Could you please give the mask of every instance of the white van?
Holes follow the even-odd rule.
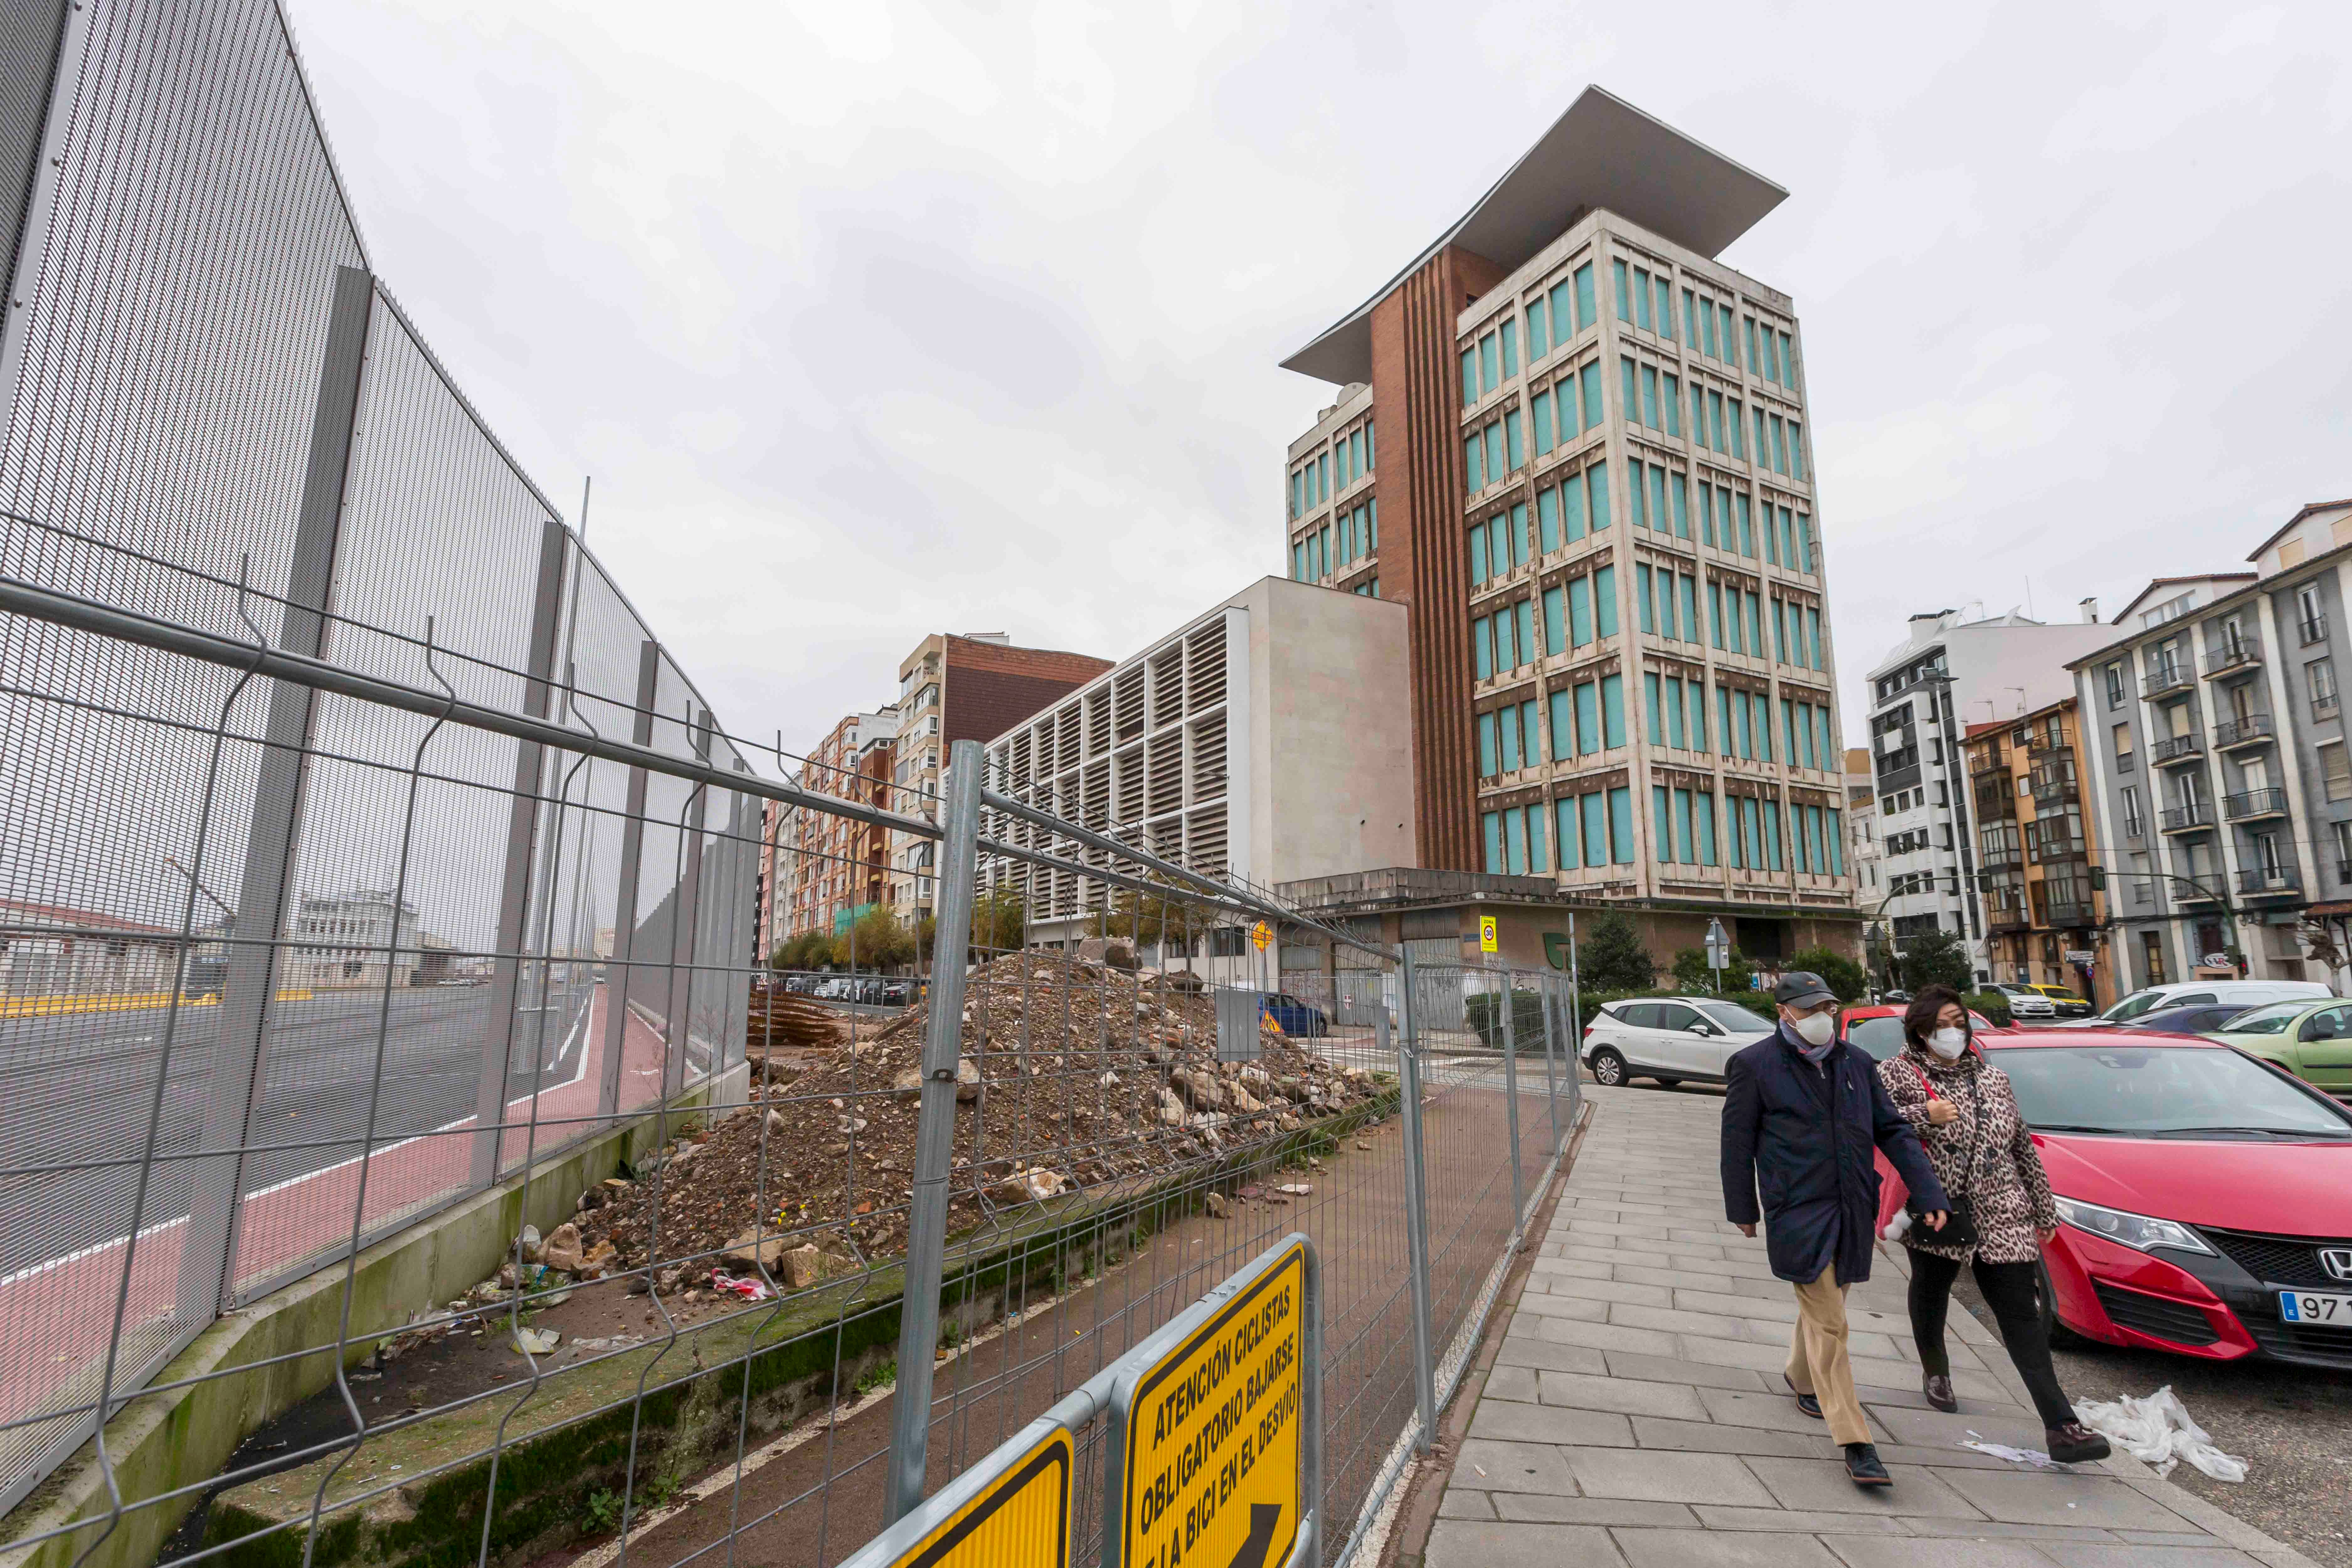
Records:
[[[2249,1008],[2271,1003],[2324,998],[2334,994],[2329,986],[2315,982],[2251,981],[2189,981],[2147,988],[2127,995],[2103,1013],[2092,1018],[2058,1023],[2056,1027],[2086,1026],[2122,1022],[2162,1007],[2239,1003]]]

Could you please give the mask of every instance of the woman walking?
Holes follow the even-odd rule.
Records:
[[[1968,1262],[2044,1425],[2049,1455],[2058,1462],[2083,1462],[2108,1457],[2108,1440],[2081,1426],[2057,1381],[2039,1300],[2039,1251],[2060,1222],[2045,1171],[2016,1103],[2010,1079],[1975,1047],[1968,1010],[1952,988],[1931,984],[1910,1004],[1903,1022],[1906,1047],[1877,1068],[1890,1101],[1916,1130],[1950,1203],[1949,1219],[1939,1233],[1915,1229],[1904,1238],[1912,1254],[1907,1307],[1923,1369],[1923,1394],[1936,1409],[1958,1411],[1944,1335],[1950,1289],[1961,1265]]]

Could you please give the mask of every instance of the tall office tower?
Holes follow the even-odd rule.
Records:
[[[1287,541],[1293,577],[1409,605],[1417,838],[1425,867],[1550,876],[1567,893],[1619,901],[1642,913],[1654,953],[1694,945],[1715,915],[1751,957],[1856,941],[1853,885],[1844,865],[1843,765],[1798,323],[1790,297],[1714,259],[1786,196],[1784,190],[1597,88],[1591,88],[1468,212],[1368,300],[1282,363],[1344,389],[1289,452]]]

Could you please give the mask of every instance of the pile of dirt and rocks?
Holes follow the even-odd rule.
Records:
[[[964,1008],[949,1228],[959,1235],[993,1215],[1100,1184],[1162,1175],[1361,1104],[1379,1090],[1370,1074],[1337,1066],[1263,1023],[1257,1061],[1218,1063],[1214,1002],[1190,975],[1124,970],[1043,949],[1003,955],[971,973]],[[793,1288],[904,1252],[919,1104],[926,1003],[867,1038],[840,1047],[786,1087],[754,1085],[751,1104],[676,1140],[638,1180],[609,1182],[583,1194],[581,1213],[547,1239],[548,1262],[615,1273],[680,1263],[756,1275],[759,1265]]]

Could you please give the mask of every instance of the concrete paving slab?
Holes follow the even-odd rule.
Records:
[[[1769,1377],[1785,1373],[1789,1345],[1785,1338],[1776,1345],[1748,1341],[1732,1341],[1699,1336],[1675,1336],[1675,1350],[1671,1352],[1688,1360],[1755,1371]]]
[[[1696,1525],[1696,1516],[1689,1507],[1680,1504],[1599,1498],[1562,1498],[1534,1494],[1496,1494],[1493,1501],[1499,1516],[1505,1520],[1588,1524],[1671,1527]]]
[[[1628,1416],[1603,1410],[1559,1407],[1482,1400],[1473,1416],[1468,1431],[1471,1437],[1513,1442],[1632,1447],[1634,1440]]]
[[[1622,1352],[1604,1352],[1606,1372],[1613,1377],[1759,1392],[1769,1387],[1763,1374],[1748,1370],[1666,1357],[1656,1357]]]
[[[1678,1352],[1678,1337],[1660,1331],[1604,1323],[1522,1313],[1514,1320],[1513,1332],[1529,1332],[1550,1342],[1579,1345],[1600,1351],[1627,1351],[1668,1357]]]
[[[1440,1520],[1433,1526],[1423,1558],[1425,1568],[1627,1568],[1607,1531],[1598,1526]]]
[[[1802,1534],[1748,1537],[1696,1530],[1622,1529],[1612,1532],[1631,1568],[1841,1568],[1836,1558],[1816,1539]]]
[[[1543,1372],[1538,1374],[1538,1400],[1545,1405],[1700,1421],[1711,1419],[1696,1390],[1671,1383],[1623,1380],[1580,1373]]]
[[[1896,1517],[1989,1518],[1953,1489],[1938,1472],[1921,1467],[1889,1466],[1895,1484],[1890,1488],[1862,1489],[1853,1483],[1839,1459],[1818,1461],[1758,1458],[1748,1462],[1750,1469],[1781,1507],[1798,1510],[1872,1514]]]
[[[1695,1504],[1704,1502],[1752,1506],[1767,1506],[1772,1498],[1739,1458],[1724,1455],[1580,1447],[1563,1450],[1582,1495]]]
[[[1737,1342],[1778,1342],[1786,1346],[1790,1330],[1787,1324],[1760,1323],[1751,1320],[1717,1314],[1677,1310],[1663,1306],[1612,1301],[1607,1321],[1630,1326]],[[1650,1287],[1629,1287],[1646,1289]]]
[[[1538,1397],[1534,1368],[1498,1363],[1490,1369],[1481,1394],[1481,1400],[1512,1401],[1533,1403]]]
[[[2132,1542],[2111,1545],[2066,1546],[2059,1561],[2067,1568],[2262,1568],[2255,1555],[2215,1543],[2200,1546],[2152,1546]]]
[[[1458,1519],[1494,1520],[1496,1516],[1490,1495],[1485,1492],[1449,1486],[1440,1498],[1436,1516],[1441,1519]]]
[[[1758,1288],[1751,1293],[1729,1293],[1711,1288],[1703,1289],[1675,1288],[1671,1304],[1677,1310],[1752,1320],[1764,1320],[1792,1326],[1800,1314],[1794,1297],[1783,1282],[1774,1280],[1769,1289],[1762,1282],[1754,1282]]]
[[[1517,1323],[1502,1342],[1496,1356],[1498,1365],[1534,1369],[1604,1373],[1610,1369],[1603,1351],[1559,1344],[1516,1331]]]
[[[1747,1508],[1698,1505],[1694,1510],[1706,1529],[1739,1532],[1876,1532],[1903,1537],[1910,1532],[1911,1522],[1894,1518]]]
[[[1597,1280],[1555,1276],[1548,1282],[1547,1292],[1559,1296],[1581,1298],[1607,1303],[1627,1303],[1664,1309],[1671,1302],[1672,1290],[1665,1287],[1623,1282],[1613,1279]]]
[[[1707,1388],[1696,1391],[1711,1421],[1722,1424],[1820,1435],[1827,1431],[1822,1418],[1804,1414],[1791,1393],[1753,1393]],[[1888,1432],[1873,1421],[1873,1442],[1887,1440]]]
[[[1465,1438],[1456,1458],[1454,1474],[1457,1480],[1476,1489],[1490,1491],[1533,1491],[1572,1497],[1580,1491],[1561,1450],[1550,1445]]]
[[[1517,1310],[1523,1314],[1597,1321],[1606,1321],[1610,1309],[1616,1304],[1604,1299],[1592,1299],[1575,1294],[1528,1291],[1522,1294],[1517,1304]],[[1565,1283],[1584,1284],[1597,1282],[1576,1280]]]
[[[1633,1437],[1640,1447],[1680,1451],[1814,1458],[1835,1455],[1837,1450],[1819,1423],[1811,1434],[1643,1416],[1632,1417]]]
[[[2044,1471],[1952,1470],[1937,1472],[1943,1481],[1989,1518],[2014,1521],[2176,1531],[2189,1528],[2179,1515],[2110,1477]]]
[[[2004,1540],[1894,1538],[1883,1535],[1832,1535],[1823,1537],[1824,1543],[1847,1568],[2053,1568],[2053,1560],[2026,1541]]]

